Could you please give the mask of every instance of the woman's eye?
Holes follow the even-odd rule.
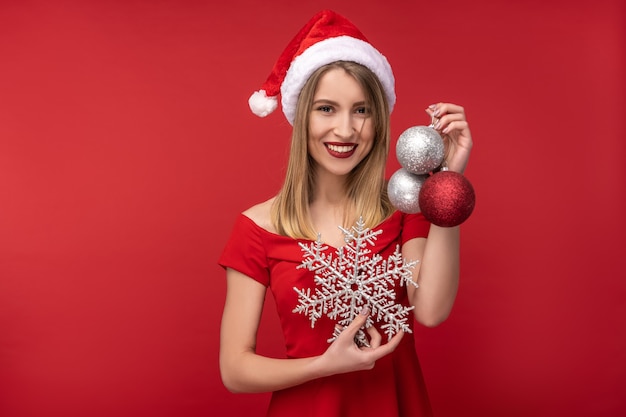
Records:
[[[369,109],[365,107],[358,107],[355,112],[359,114],[365,114],[363,115],[369,114]]]
[[[332,110],[331,106],[323,105],[325,106],[319,106],[318,109],[319,111],[326,112],[331,112]]]

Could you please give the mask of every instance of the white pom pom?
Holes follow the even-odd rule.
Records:
[[[253,113],[260,117],[264,117],[268,115],[274,111],[277,107],[277,97],[267,97],[265,90],[260,90],[253,93],[248,100],[249,106]]]

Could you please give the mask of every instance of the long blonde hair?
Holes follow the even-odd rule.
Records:
[[[384,174],[390,145],[389,107],[382,85],[376,76],[368,68],[353,62],[339,61],[321,67],[312,74],[299,95],[293,129],[285,181],[274,202],[271,211],[272,223],[279,234],[294,238],[317,239],[317,234],[311,220],[309,208],[315,183],[314,171],[315,162],[308,153],[309,116],[312,109],[313,99],[320,79],[329,69],[341,68],[354,78],[362,87],[373,118],[374,142],[371,152],[349,173],[347,181],[347,195],[350,209],[346,215],[344,227],[354,224],[358,217],[362,217],[367,227],[372,228],[389,216],[394,210],[387,196]]]

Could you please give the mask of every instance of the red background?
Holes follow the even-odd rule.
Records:
[[[238,212],[274,194],[282,179],[290,129],[280,112],[259,120],[247,108],[247,96],[259,87],[288,40],[313,13],[328,6],[351,18],[388,57],[397,77],[398,104],[392,118],[394,138],[409,126],[429,123],[423,108],[435,101],[452,101],[466,106],[476,145],[467,174],[477,191],[477,207],[462,230],[462,284],[451,319],[436,329],[417,329],[417,346],[437,416],[626,416],[626,274],[624,250],[626,179],[624,138],[626,6],[622,0],[568,1],[353,1],[313,2],[233,0],[227,1],[5,1],[0,2],[0,410],[2,417],[51,416],[262,416],[269,395],[232,395],[223,388],[217,371],[218,330],[225,289],[223,272],[215,263]],[[266,355],[281,355],[281,337],[270,298],[258,347]],[[391,157],[388,174],[399,167]]]

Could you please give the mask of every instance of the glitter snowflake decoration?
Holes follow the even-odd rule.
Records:
[[[406,262],[402,257],[399,247],[386,260],[379,254],[372,254],[367,245],[374,245],[377,237],[383,230],[373,231],[365,227],[362,217],[351,229],[340,228],[344,235],[345,246],[335,251],[336,256],[324,252],[329,248],[321,242],[321,235],[316,242],[307,245],[300,243],[304,258],[298,269],[305,268],[315,273],[315,287],[313,293],[310,288],[304,289],[294,288],[298,295],[298,303],[293,312],[307,315],[313,328],[318,319],[325,315],[344,328],[350,324],[363,308],[369,308],[370,313],[363,328],[371,327],[375,322],[382,323],[381,328],[389,338],[401,330],[405,332],[411,332],[408,322],[409,312],[415,307],[407,307],[395,302],[396,294],[394,290],[396,283],[418,287],[412,279],[412,270],[418,261]],[[365,333],[362,327],[354,338],[359,345],[369,346]],[[341,331],[337,327],[328,342],[334,341]]]

